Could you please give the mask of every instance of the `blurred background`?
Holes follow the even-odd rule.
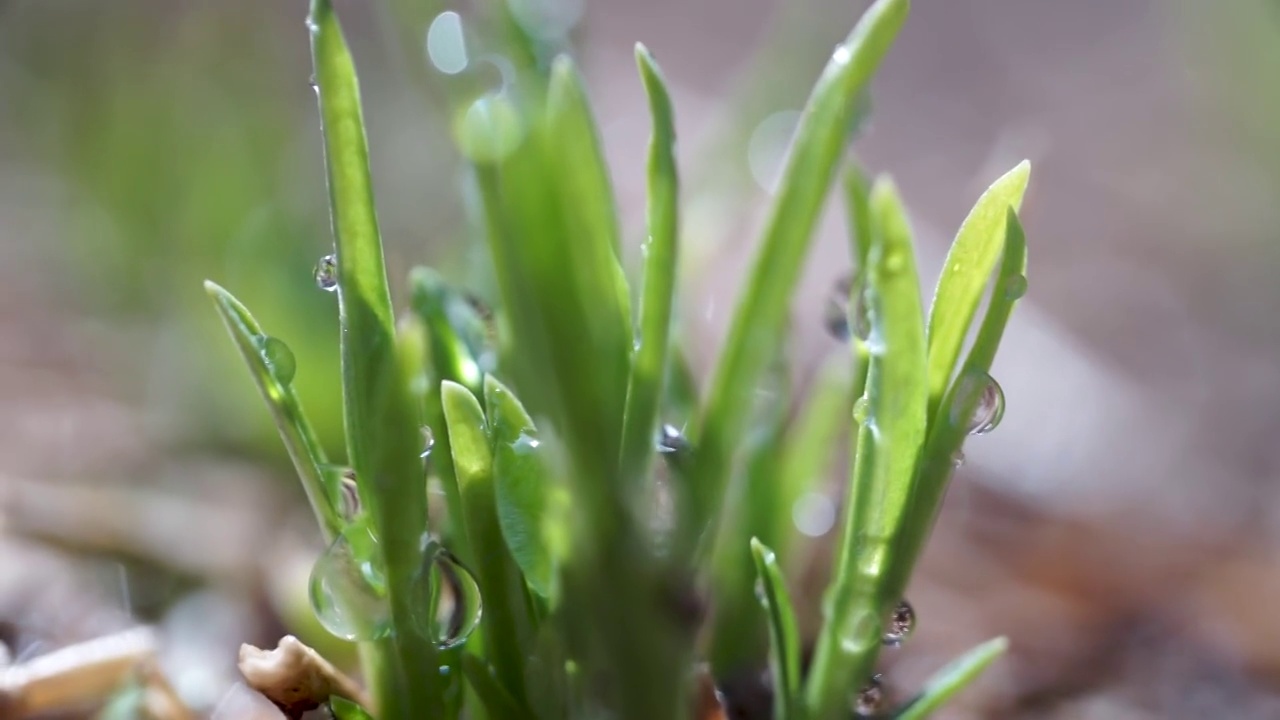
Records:
[[[870,119],[853,147],[869,169],[893,173],[911,209],[926,286],[931,286],[953,232],[985,185],[1024,157],[1034,166],[1023,214],[1030,246],[1030,291],[1015,316],[994,370],[1009,407],[996,433],[972,439],[910,596],[921,619],[915,636],[885,664],[887,691],[901,699],[953,655],[997,633],[1011,637],[1013,653],[942,716],[954,718],[1280,718],[1280,273],[1280,4],[1272,0],[918,1],[872,88]],[[320,541],[266,411],[199,285],[210,277],[237,293],[299,357],[296,385],[327,444],[341,448],[335,302],[313,283],[313,264],[331,245],[303,1],[0,0],[0,639],[19,660],[146,621],[161,628],[161,661],[185,703],[214,718],[273,717],[236,681],[235,648],[293,632],[339,659],[351,652],[310,625],[303,586]],[[818,69],[866,4],[837,0],[509,0],[519,18],[574,46],[592,90],[633,262],[642,226],[648,116],[632,59],[632,43],[642,39],[661,61],[675,96],[684,187],[686,245],[681,325],[700,373],[711,366],[792,126]],[[417,263],[432,263],[462,282],[483,282],[482,258],[468,234],[442,76],[494,83],[503,63],[466,47],[470,3],[442,22],[435,0],[337,1],[361,74],[379,207],[393,281]],[[794,304],[792,363],[800,386],[839,344],[823,332],[822,305],[849,261],[839,204],[833,202]],[[821,540],[803,580],[811,610],[824,580]]]

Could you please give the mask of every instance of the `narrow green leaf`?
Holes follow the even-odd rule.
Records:
[[[753,537],[751,541],[751,549],[763,591],[761,601],[768,615],[771,645],[771,670],[774,680],[774,719],[787,720],[796,716],[799,710],[800,688],[800,640],[795,615],[782,572],[778,566],[774,552]]]
[[[965,440],[968,422],[976,408],[981,393],[956,393],[963,383],[986,379],[1013,308],[1026,290],[1027,251],[1024,231],[1012,206],[1006,208],[1004,255],[984,319],[960,374],[952,384],[938,412],[930,423],[929,435],[915,487],[912,492],[912,505],[906,522],[887,585],[889,593],[899,593],[904,590],[916,561],[930,533],[954,467],[953,459]]]
[[[974,648],[945,667],[928,680],[922,692],[894,715],[895,720],[922,720],[938,709],[957,693],[972,683],[986,668],[1007,651],[1009,642],[1003,637],[998,637]]]
[[[463,673],[492,720],[526,720],[531,714],[522,710],[520,705],[503,687],[496,677],[492,668],[481,657],[468,653],[464,653],[461,664]]]
[[[642,300],[639,315],[640,330],[637,349],[633,353],[625,412],[620,467],[629,484],[645,476],[653,453],[653,438],[669,353],[671,322],[678,249],[678,181],[675,157],[675,134],[671,103],[662,75],[653,58],[643,45],[636,44],[636,58],[649,102],[653,125],[648,158],[648,199],[647,236],[642,247],[644,259]]]
[[[524,679],[522,649],[530,636],[530,625],[519,575],[507,551],[496,512],[493,458],[482,407],[471,391],[459,384],[444,380],[442,384],[442,399],[464,514],[468,539],[476,564],[475,570],[485,604],[482,622],[485,655],[492,661],[501,683],[516,699],[524,696]]]
[[[281,381],[268,362],[264,348],[266,335],[246,308],[230,293],[212,281],[205,281],[204,287],[251,372],[252,376],[271,412],[275,423],[301,481],[311,506],[325,535],[326,542],[332,541],[342,529],[343,522],[336,509],[341,496],[340,477],[323,471],[328,463],[319,441],[290,383]]]
[[[459,382],[475,393],[481,392],[481,381],[484,370],[479,357],[482,352],[485,334],[484,321],[470,304],[432,268],[416,267],[410,272],[411,304],[413,311],[427,326],[435,372],[438,379]]]
[[[329,708],[336,720],[375,720],[363,707],[356,703],[340,696],[330,696],[329,703]]]
[[[537,449],[538,443],[533,422],[515,395],[490,374],[484,381],[484,394],[486,411],[493,443],[495,489],[498,519],[507,547],[530,587],[541,597],[551,597],[554,579],[554,561],[545,537],[547,501],[550,490],[546,467]]]
[[[1029,179],[1030,163],[1024,160],[992,184],[980,197],[962,224],[950,249],[935,292],[928,323],[929,353],[929,413],[933,416],[952,377],[972,319],[986,287],[991,273],[1000,257],[1005,235],[1006,208],[1019,208]]]
[[[828,591],[827,616],[819,638],[806,698],[811,716],[816,720],[838,716],[855,684],[869,675],[879,648],[882,618],[892,600],[885,595],[884,582],[891,563],[891,548],[909,506],[911,486],[926,431],[926,352],[923,317],[910,230],[894,185],[888,179],[877,181],[869,196],[873,229],[866,293],[870,325],[868,374],[865,387],[866,420],[860,428],[835,577]]]
[[[846,209],[850,231],[851,250],[855,263],[855,272],[861,274],[867,265],[872,240],[869,201],[870,186],[862,169],[857,162],[852,161],[847,164],[844,179],[844,193]]]
[[[374,680],[378,703],[385,720],[420,716],[444,705],[435,649],[429,640],[411,630],[419,609],[413,606],[414,587],[422,560],[418,544],[426,529],[427,511],[419,453],[421,441],[404,371],[397,358],[391,305],[369,171],[366,141],[355,67],[330,0],[313,0],[308,22],[321,119],[338,272],[344,417],[349,459],[360,479],[361,500],[372,513],[381,547],[395,633],[385,646],[396,656],[382,665],[393,673]]]
[[[701,425],[693,501],[697,526],[684,528],[681,552],[689,553],[702,533],[702,523],[711,522],[723,496],[736,444],[743,433],[749,400],[774,348],[783,342],[784,322],[814,226],[843,150],[857,96],[883,57],[908,13],[909,0],[879,0],[870,7],[830,60],[813,90],[795,136],[759,250],[731,322],[728,336],[712,381]]]

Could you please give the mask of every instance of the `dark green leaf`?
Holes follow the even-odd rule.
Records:
[[[329,702],[330,709],[336,720],[374,720],[372,716],[363,708],[358,704],[345,698],[338,696],[331,696]]]
[[[463,673],[492,720],[524,720],[530,717],[529,713],[522,710],[519,704],[502,686],[497,679],[491,667],[481,657],[468,653],[463,655],[461,664]]]

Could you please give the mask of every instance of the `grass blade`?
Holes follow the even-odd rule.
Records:
[[[508,549],[530,587],[543,598],[552,596],[555,564],[544,535],[547,509],[547,499],[551,490],[542,459],[536,451],[538,443],[533,422],[515,395],[490,374],[484,380],[484,400],[493,446],[494,464],[493,468],[498,521]]]
[[[990,303],[977,336],[959,376],[952,385],[931,425],[909,513],[888,584],[889,591],[899,593],[905,588],[915,563],[927,540],[954,467],[952,459],[966,437],[968,420],[973,414],[979,397],[973,393],[959,393],[964,397],[957,397],[957,390],[967,378],[987,377],[1013,308],[1026,289],[1027,250],[1024,231],[1012,206],[1006,208],[1004,251],[1000,272],[994,284]]]
[[[856,100],[908,14],[909,0],[879,0],[869,8],[845,41],[839,45],[813,90],[800,123],[764,233],[764,237],[735,313],[708,394],[695,461],[693,511],[698,527],[684,527],[682,552],[690,551],[722,500],[734,449],[748,415],[746,405],[775,348],[782,342],[784,322],[814,226],[843,150]]]
[[[526,603],[518,573],[508,555],[496,513],[493,459],[483,411],[479,402],[469,389],[445,380],[442,384],[443,408],[450,438],[469,542],[476,564],[475,569],[486,608],[481,619],[486,657],[490,659],[503,686],[516,698],[524,697],[524,679],[522,648],[531,636],[529,619],[525,614]]]
[[[1019,207],[1029,179],[1030,163],[1023,161],[994,182],[980,197],[962,224],[950,249],[935,292],[928,323],[929,353],[929,414],[933,417],[951,380],[972,319],[986,287],[991,273],[1000,257],[1006,230],[1006,209]]]
[[[999,637],[977,646],[945,667],[927,681],[922,693],[911,701],[893,716],[895,720],[922,720],[938,709],[957,693],[972,683],[986,668],[1007,651],[1009,643],[1005,637]]]
[[[663,77],[652,56],[644,46],[637,44],[636,59],[648,98],[653,126],[648,159],[648,185],[647,236],[643,246],[644,265],[638,348],[633,353],[627,396],[620,465],[621,471],[630,476],[626,484],[645,476],[653,450],[653,440],[659,404],[670,351],[670,337],[678,242],[678,181],[675,157],[675,132],[671,102]]]
[[[422,561],[419,542],[426,529],[427,509],[419,455],[421,442],[406,382],[396,354],[393,317],[372,190],[365,134],[355,67],[330,0],[313,0],[308,22],[319,103],[338,270],[344,416],[349,460],[360,479],[361,499],[373,515],[381,547],[395,633],[382,647],[395,655],[384,664],[394,676],[375,679],[378,705],[384,718],[408,718],[443,706],[435,650],[429,641],[411,630],[417,610],[410,601]]]
[[[269,363],[264,350],[268,337],[246,308],[230,293],[212,281],[205,281],[204,287],[249,368],[255,382],[268,406],[327,542],[331,542],[342,529],[344,523],[336,509],[341,496],[338,475],[323,471],[328,463],[319,441],[290,383],[282,380]]]
[[[362,707],[358,704],[340,696],[331,696],[329,700],[329,708],[336,720],[374,720],[372,716]]]
[[[800,687],[800,639],[793,607],[774,552],[753,537],[751,544],[751,549],[763,591],[761,599],[769,620],[771,647],[771,669],[774,680],[774,719],[779,720],[789,720],[795,716]]]
[[[880,645],[881,619],[890,601],[883,589],[892,544],[909,505],[911,486],[926,430],[926,350],[923,318],[909,225],[893,183],[882,179],[871,189],[870,206],[873,229],[866,293],[871,328],[867,344],[871,353],[865,391],[867,415],[860,429],[835,578],[828,592],[827,616],[819,638],[805,699],[814,720],[838,716],[850,696],[850,685],[868,677]]]

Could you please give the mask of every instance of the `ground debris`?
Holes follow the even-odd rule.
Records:
[[[241,645],[238,666],[248,685],[269,699],[290,718],[299,718],[306,712],[322,705],[333,695],[344,697],[369,708],[368,700],[359,686],[316,652],[293,636],[284,636],[275,650],[264,650],[248,644]]]

